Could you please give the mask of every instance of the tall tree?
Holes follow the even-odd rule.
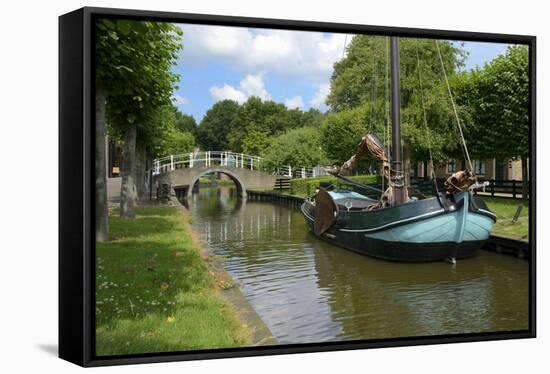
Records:
[[[319,111],[320,110],[314,108],[310,108],[309,110],[302,113],[301,124],[302,127],[318,127],[321,125],[323,118],[323,113]]]
[[[523,196],[527,198],[528,178],[528,170],[527,159],[529,155],[529,65],[528,46],[510,46],[505,54],[497,57],[482,68],[461,74],[453,80],[453,87],[457,93],[457,102],[470,109],[466,118],[466,135],[471,153],[480,158],[521,158],[523,177]]]
[[[239,105],[237,102],[230,100],[224,100],[216,103],[207,111],[196,131],[196,136],[198,143],[202,150],[217,150],[221,151],[225,150],[229,150],[228,136],[234,123],[234,122],[239,110]]]
[[[264,166],[270,169],[275,169],[278,167],[290,165],[292,168],[301,167],[312,167],[326,164],[326,158],[321,146],[321,138],[318,129],[310,127],[291,129],[287,132],[274,138],[269,147],[264,149],[262,162]]]
[[[269,133],[252,129],[245,137],[242,143],[242,151],[247,154],[254,155],[258,155],[262,153],[266,149],[270,146],[272,139]]]
[[[191,115],[186,114],[181,112],[174,106],[175,122],[175,126],[182,132],[188,132],[195,136],[197,128],[197,124],[195,118]]]
[[[320,129],[320,135],[321,145],[330,163],[339,166],[344,162],[348,160],[355,150],[365,132],[366,126],[368,122],[370,112],[366,106],[360,106],[354,109],[351,109],[340,112],[327,114],[323,119]],[[361,163],[363,166],[373,161],[373,158],[367,155]]]
[[[300,127],[300,118],[295,115],[301,111],[295,110],[290,111],[282,104],[271,101],[263,101],[258,97],[250,97],[239,109],[238,114],[233,121],[229,135],[229,144],[231,149],[238,152],[243,151],[243,142],[247,135],[253,131],[266,134],[270,136],[278,135],[292,128]]]
[[[442,70],[434,40],[401,38],[400,52],[402,124],[402,135],[405,159],[408,164],[407,155],[414,159],[425,159],[428,153],[428,138],[423,123],[422,98],[420,89],[419,72],[421,77],[423,97],[429,124],[431,145],[434,155],[438,158],[445,158],[449,152],[453,153],[459,151],[448,95],[444,90]],[[383,139],[384,127],[388,113],[388,37],[360,35],[353,38],[347,49],[347,56],[335,64],[331,82],[331,90],[326,102],[334,113],[361,107],[368,111],[368,116],[363,123],[363,131],[357,137],[370,130],[375,132]],[[465,53],[461,48],[447,41],[438,41],[447,75],[453,75],[463,63]],[[353,152],[353,148],[348,151]]]
[[[99,77],[107,92],[107,114],[111,128],[116,129],[115,133],[122,134],[124,139],[123,153],[121,199],[121,217],[134,218],[133,207],[137,198],[135,182],[135,154],[138,129],[145,127],[158,108],[165,105],[171,105],[172,93],[179,76],[170,70],[177,58],[177,53],[181,47],[181,29],[169,23],[120,20],[115,22],[107,19],[101,19],[96,24],[96,65],[101,65]]]

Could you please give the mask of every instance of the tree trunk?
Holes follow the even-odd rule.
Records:
[[[106,170],[105,141],[106,132],[105,128],[106,108],[106,90],[99,85],[97,87],[95,101],[95,113],[96,117],[95,130],[95,211],[96,237],[96,241],[101,242],[108,241],[109,237],[108,224],[107,186]]]
[[[136,168],[135,166],[136,173],[136,183],[137,195],[139,199],[144,199],[147,191],[145,183],[146,183],[146,148],[141,141],[136,141]]]
[[[521,158],[522,170],[522,198],[524,201],[528,201],[529,188],[528,185],[529,178],[528,161],[527,157],[523,157]]]
[[[122,159],[121,172],[122,179],[121,184],[120,209],[120,216],[124,218],[134,218],[135,214],[134,209],[136,204],[137,196],[135,181],[136,136],[137,134],[136,126],[132,124],[127,126],[124,137],[123,155]]]

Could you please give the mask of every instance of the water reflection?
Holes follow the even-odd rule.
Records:
[[[194,219],[194,227],[204,238],[213,252],[223,257],[224,266],[240,284],[242,291],[281,343],[299,343],[354,339],[362,339],[528,329],[528,269],[526,261],[483,251],[476,258],[460,261],[455,269],[447,263],[402,264],[372,259],[322,242],[309,233],[299,210],[282,205],[238,199],[233,189],[222,187],[203,189],[193,196],[190,206]]]

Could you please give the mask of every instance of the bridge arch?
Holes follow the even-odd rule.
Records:
[[[234,183],[237,189],[237,193],[239,197],[247,197],[245,184],[242,180],[237,174],[226,168],[220,167],[212,167],[202,171],[193,177],[190,183],[186,193],[186,198],[189,200],[192,196],[193,188],[200,178],[208,174],[215,173],[221,173],[227,175]]]

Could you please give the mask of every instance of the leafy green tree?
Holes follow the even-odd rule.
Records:
[[[272,139],[268,133],[256,130],[251,130],[245,137],[242,144],[242,152],[248,154],[253,155],[257,155],[261,154],[264,150],[270,146]]]
[[[175,126],[182,132],[187,132],[195,135],[197,128],[197,124],[193,116],[188,114],[182,113],[174,106],[175,120]]]
[[[344,162],[348,160],[355,150],[365,133],[369,117],[369,108],[363,105],[356,108],[336,113],[330,113],[324,117],[320,130],[320,137],[321,145],[328,160],[331,164],[340,166]],[[372,161],[372,159],[367,155],[361,165]]]
[[[234,119],[238,116],[239,106],[237,102],[230,100],[224,100],[216,103],[207,111],[196,131],[196,136],[198,143],[202,150],[217,150],[221,151],[230,149],[229,144],[228,137],[233,125],[237,125]]]
[[[106,112],[110,127],[115,134],[123,135],[123,159],[121,170],[122,179],[121,198],[121,216],[131,218],[135,215],[133,210],[137,196],[135,182],[135,166],[137,135],[139,128],[145,128],[160,106],[171,105],[172,93],[179,76],[172,72],[171,68],[177,58],[177,54],[181,46],[181,30],[172,24],[161,22],[149,22],[122,20],[116,21],[101,19],[96,22],[96,78],[97,96],[101,99],[98,105],[104,105],[103,98],[106,97]],[[146,145],[151,139],[142,139]],[[101,134],[97,134],[97,139],[102,139]]]
[[[300,126],[300,118],[297,118],[295,109],[291,112],[282,104],[271,101],[263,101],[257,97],[250,97],[239,109],[238,114],[234,120],[228,137],[230,148],[235,151],[239,152],[243,151],[243,142],[247,134],[254,131],[272,136],[280,134],[292,128]]]
[[[160,108],[152,118],[148,125],[143,131],[152,130],[158,136],[153,136],[153,134],[139,133],[140,136],[151,139],[149,143],[149,153],[154,158],[158,158],[176,154],[191,152],[195,146],[195,139],[192,133],[178,125],[178,112],[175,112],[172,107],[166,106]]]
[[[466,120],[466,135],[471,154],[481,158],[521,158],[522,164],[523,180],[528,181],[529,133],[529,63],[528,46],[510,46],[504,55],[499,56],[487,64],[482,68],[460,74],[453,81],[453,87],[457,94],[457,102],[470,109]],[[523,197],[526,197],[528,184],[524,183]]]
[[[274,169],[278,167],[290,165],[292,168],[303,167],[313,167],[317,165],[326,165],[326,158],[321,146],[321,137],[318,129],[310,127],[293,129],[273,139],[271,145],[264,150],[262,163],[265,168]]]
[[[302,113],[301,123],[301,127],[318,127],[321,125],[323,118],[323,113],[319,111],[320,110],[314,108],[310,108],[309,110]]]
[[[445,90],[441,66],[437,52],[435,41],[426,39],[400,38],[402,131],[405,165],[412,159],[426,159],[428,152],[428,137],[424,127],[421,94],[419,83],[419,71],[422,78],[422,88],[430,130],[431,147],[435,157],[441,159],[446,158],[449,153],[454,154],[460,150],[448,96]],[[375,132],[383,139],[386,118],[389,114],[388,107],[389,68],[388,37],[361,35],[353,38],[348,48],[346,57],[335,64],[331,82],[331,89],[327,102],[333,112],[341,112],[362,107],[369,115],[363,119],[362,128],[357,126],[356,138],[370,130]],[[463,63],[465,54],[462,49],[446,41],[438,41],[447,74],[452,76]],[[346,142],[343,138],[333,138],[333,143]],[[348,157],[353,153],[354,146],[348,150]],[[341,134],[347,136],[348,129]]]

